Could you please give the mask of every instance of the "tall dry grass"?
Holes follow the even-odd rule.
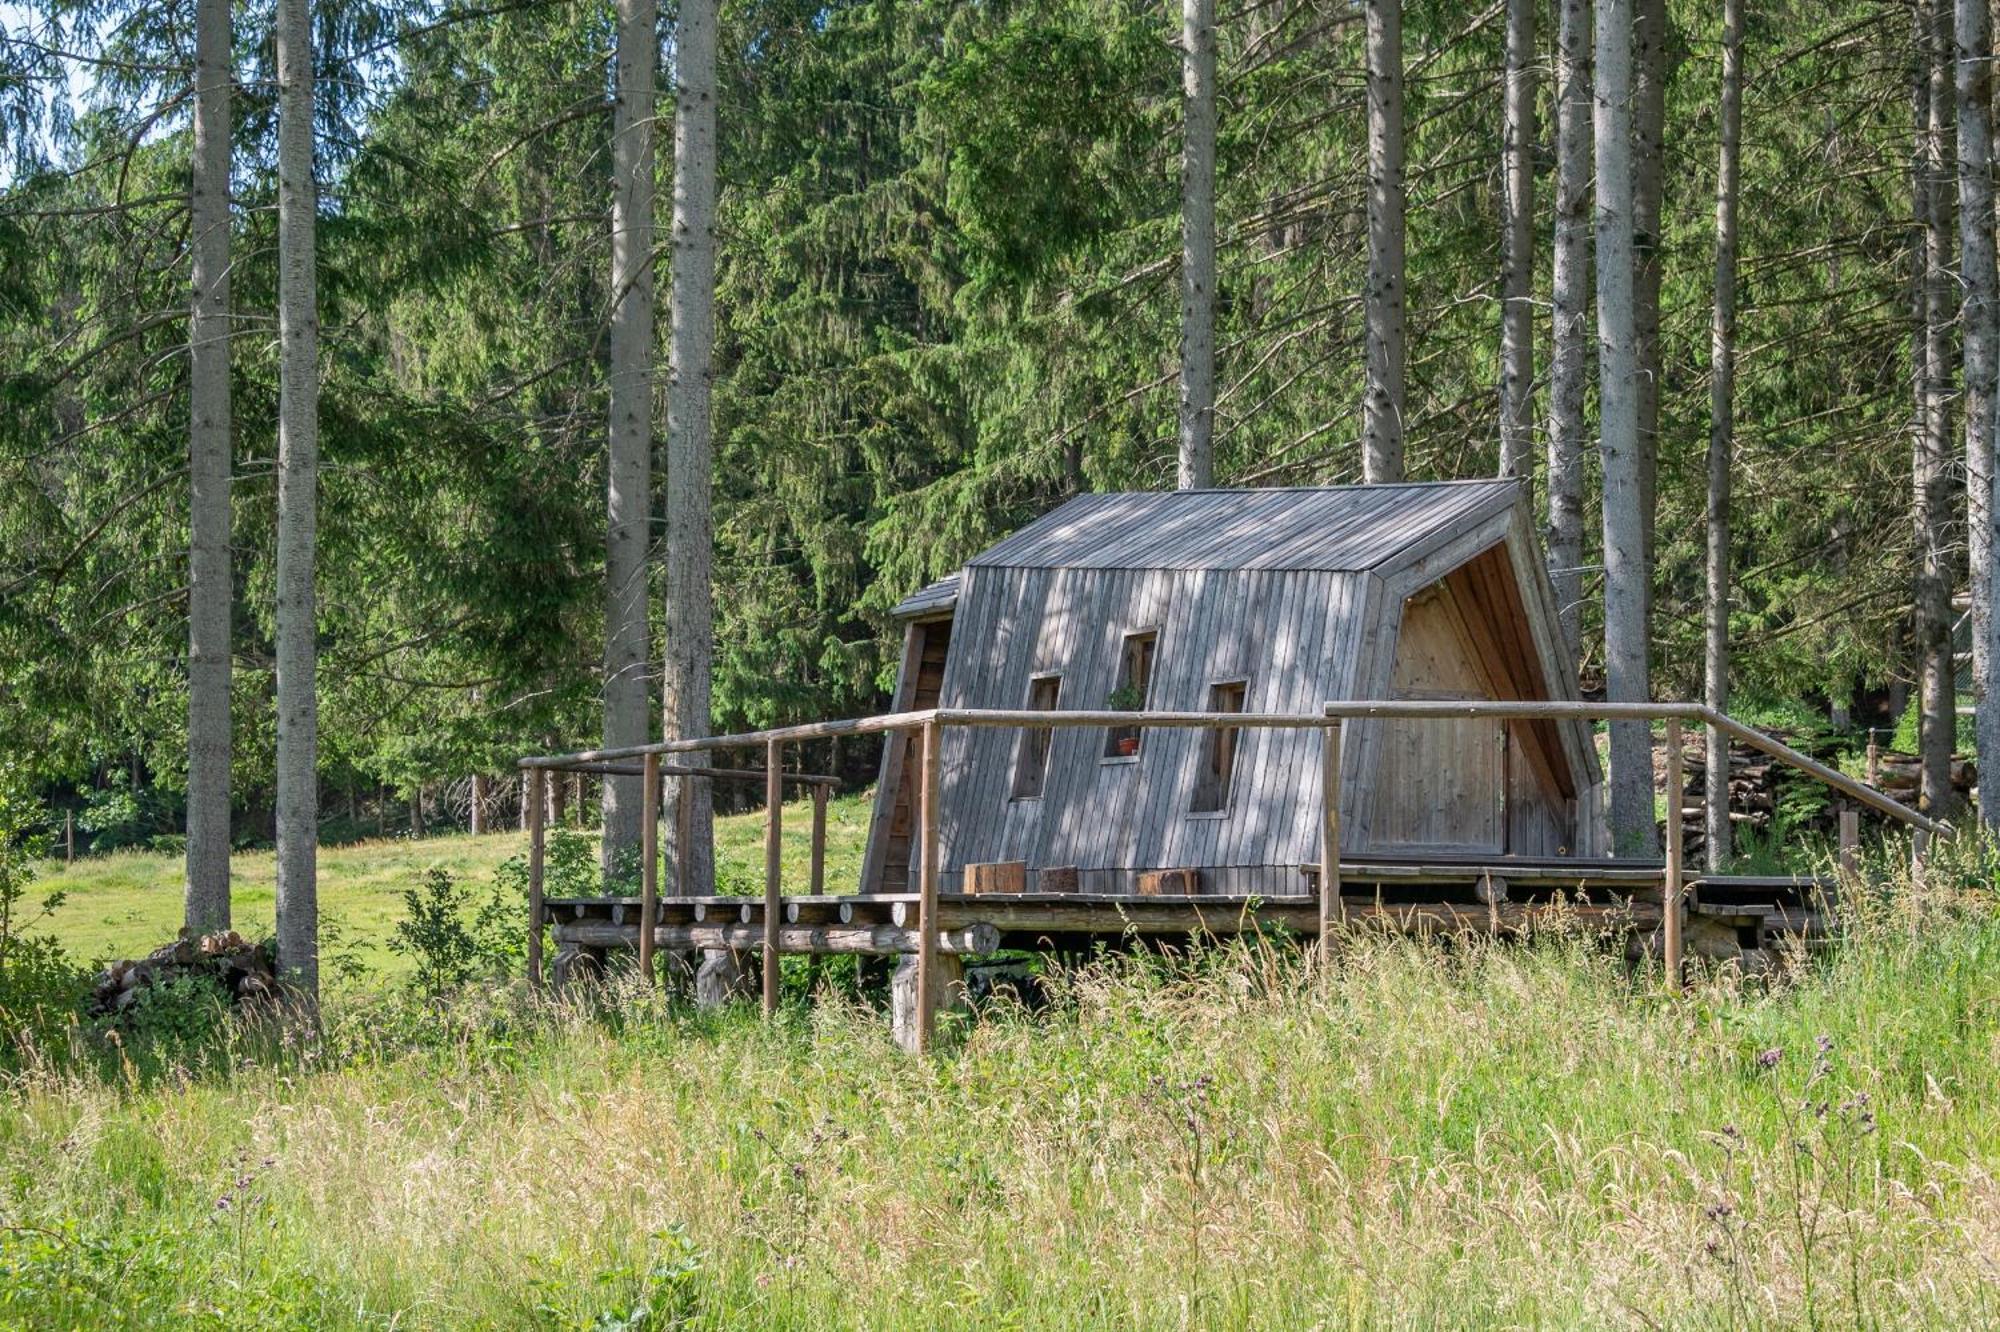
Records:
[[[1675,1000],[1596,941],[1554,933],[1521,947],[1352,938],[1323,970],[1283,947],[1251,944],[1164,961],[1107,960],[1061,976],[1046,1012],[997,1005],[958,1029],[942,1057],[916,1062],[895,1052],[880,1015],[834,1001],[767,1027],[750,1014],[693,1015],[634,989],[539,1007],[516,993],[471,998],[445,1018],[358,996],[332,1009],[325,1043],[309,1046],[239,1029],[180,1072],[102,1079],[39,1060],[0,1099],[1,1311],[24,1326],[217,1322],[233,1326],[1164,1327],[1963,1327],[2000,1325],[2000,1087],[2000,933],[1986,895],[1930,892],[1869,909],[1837,951],[1765,981],[1712,975]]]

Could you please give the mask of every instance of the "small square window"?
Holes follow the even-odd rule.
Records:
[[[1197,773],[1191,808],[1192,813],[1216,813],[1228,808],[1241,732],[1240,727],[1230,726],[1206,731],[1201,768]],[[1247,702],[1247,681],[1216,682],[1209,686],[1206,711],[1217,713],[1242,713]]]
[[[1016,761],[1011,795],[1015,799],[1039,798],[1043,794],[1053,733],[1052,728],[1030,727],[1019,731]],[[1058,707],[1061,679],[1060,675],[1044,675],[1031,680],[1026,708],[1033,711],[1053,711]]]
[[[1149,630],[1125,635],[1117,685],[1105,702],[1107,709],[1115,711],[1144,711],[1148,704],[1158,636],[1156,631]],[[1134,725],[1107,728],[1104,758],[1134,757],[1138,754],[1143,736],[1143,729]]]

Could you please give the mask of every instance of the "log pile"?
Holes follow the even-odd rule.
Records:
[[[1729,810],[1735,842],[1739,847],[1746,834],[1767,838],[1776,815],[1787,765],[1746,745],[1730,744]],[[1683,838],[1684,854],[1689,864],[1703,864],[1706,836],[1704,812],[1706,747],[1703,730],[1695,727],[1687,738],[1684,753]],[[1883,750],[1878,754],[1876,787],[1912,808],[1917,804],[1919,763],[1918,756]],[[1951,768],[1952,787],[1959,800],[1969,800],[1976,783],[1976,770],[1969,758],[1954,755]],[[1836,825],[1836,801],[1822,788],[1816,788],[1824,798],[1817,810],[1798,830],[1832,833]],[[1777,739],[1810,752],[1810,747],[1787,732],[1773,732]],[[1862,818],[1873,821],[1881,816],[1863,808]],[[1831,755],[1815,755],[1825,762],[1835,762]],[[1664,774],[1664,763],[1656,763],[1656,772]]]
[[[1729,807],[1734,839],[1740,841],[1747,829],[1759,837],[1769,835],[1778,805],[1777,759],[1742,744],[1729,745]],[[1690,735],[1684,751],[1683,832],[1684,857],[1689,864],[1703,864],[1706,842],[1704,810],[1706,775],[1706,749],[1703,730],[1696,728]],[[1664,762],[1655,767],[1664,775]]]
[[[1914,806],[1919,796],[1921,760],[1918,755],[1882,750],[1877,761],[1879,776],[1876,785],[1887,794],[1900,801]],[[1976,768],[1967,756],[1954,755],[1951,760],[1950,781],[1954,794],[1959,800],[1969,800],[1976,782]]]
[[[279,995],[274,943],[251,943],[232,930],[189,939],[185,937],[153,951],[144,958],[114,962],[98,975],[93,991],[92,1013],[115,1016],[127,1010],[147,988],[187,977],[207,977],[213,980],[235,1005],[267,1001]]]

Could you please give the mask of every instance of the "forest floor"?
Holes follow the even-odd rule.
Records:
[[[321,848],[318,859],[320,908],[331,938],[370,967],[399,970],[399,960],[385,946],[393,923],[404,915],[403,895],[430,870],[439,867],[472,888],[484,888],[508,859],[526,855],[527,834],[512,830],[477,836],[459,833],[416,839],[403,837]],[[174,938],[182,914],[183,862],[179,854],[123,851],[83,858],[69,867],[56,862],[40,865],[35,895],[63,891],[67,900],[39,929],[56,936],[79,961],[137,957]],[[271,935],[275,919],[275,856],[268,850],[239,852],[232,861],[232,897],[236,927],[249,938]],[[872,793],[837,798],[829,804],[826,881],[830,891],[850,891],[858,881]],[[763,880],[762,813],[717,819],[718,881],[725,892],[761,893]],[[809,872],[810,801],[788,802],[783,821],[787,890],[804,892]]]
[[[1556,935],[1509,947],[1349,939],[1334,968],[1314,969],[1294,950],[1245,944],[1179,961],[1107,960],[1055,976],[1045,1010],[999,1005],[952,1023],[935,1058],[899,1055],[880,1014],[845,993],[761,1023],[753,1008],[699,1014],[632,987],[544,1002],[517,985],[470,991],[442,1007],[379,990],[330,1001],[320,1041],[228,1024],[60,1050],[29,1051],[0,1087],[0,1326],[890,1328],[1994,1326],[2000,1319],[2000,932],[1987,896],[1953,906],[1890,910],[1839,950],[1767,983],[1708,977],[1677,1002],[1594,940]]]

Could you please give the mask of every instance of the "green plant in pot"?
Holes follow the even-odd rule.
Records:
[[[1145,703],[1144,692],[1130,681],[1118,685],[1106,698],[1106,708],[1113,711],[1134,712],[1141,710]],[[1140,742],[1139,733],[1136,728],[1119,728],[1112,733],[1112,752],[1121,757],[1131,757],[1137,754]]]

